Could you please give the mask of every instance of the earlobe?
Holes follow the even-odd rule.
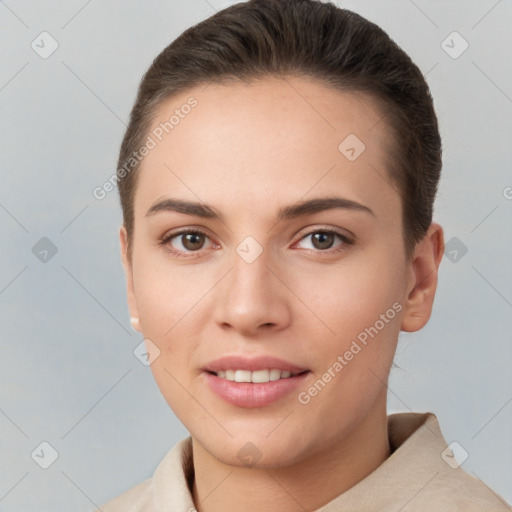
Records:
[[[133,329],[140,332],[140,319],[137,317],[132,317],[130,318],[130,322],[131,324]]]
[[[140,321],[135,295],[133,279],[133,270],[132,261],[128,249],[128,234],[124,225],[122,225],[119,232],[121,253],[122,261],[125,272],[126,281],[127,299],[130,315],[130,322],[134,330],[141,332]]]
[[[417,243],[410,266],[411,282],[408,295],[405,301],[404,313],[402,319],[401,330],[408,332],[418,331],[427,323],[431,315],[437,284],[438,270],[444,251],[444,237],[442,227],[436,223],[432,223],[423,239]]]

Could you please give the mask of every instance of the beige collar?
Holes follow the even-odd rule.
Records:
[[[411,512],[448,510],[446,506],[450,504],[449,510],[482,510],[491,511],[510,510],[505,502],[480,481],[466,473],[459,467],[453,468],[446,460],[446,453],[450,453],[435,415],[431,413],[400,413],[388,416],[388,432],[392,453],[377,469],[351,488],[320,508],[317,512],[373,512],[377,510],[381,512],[394,511]],[[175,445],[158,466],[151,481],[151,493],[156,511],[190,512],[195,510],[190,490],[193,481],[192,440],[188,437]],[[477,508],[467,508],[475,504]]]

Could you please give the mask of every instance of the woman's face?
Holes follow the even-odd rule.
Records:
[[[411,288],[411,270],[404,253],[401,201],[386,172],[388,132],[372,101],[354,93],[343,93],[316,82],[295,78],[269,78],[250,84],[215,85],[192,89],[163,103],[149,135],[156,144],[143,159],[134,200],[134,231],[131,262],[125,257],[131,315],[138,318],[152,358],[151,370],[167,402],[195,439],[218,460],[240,466],[248,460],[269,466],[288,464],[340,445],[355,433],[362,420],[384,410],[386,384],[404,311],[402,306]],[[120,236],[125,249],[124,230]]]

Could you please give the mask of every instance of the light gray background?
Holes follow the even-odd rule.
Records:
[[[0,3],[0,95],[1,153],[0,221],[2,242],[0,254],[0,315],[2,328],[0,382],[0,511],[89,511],[149,476],[166,452],[187,433],[163,400],[149,371],[132,354],[142,337],[130,329],[117,237],[121,217],[116,189],[100,202],[91,193],[115,171],[117,153],[140,78],[154,57],[183,30],[233,2],[210,0],[165,1],[77,0],[62,2],[46,0],[27,2],[9,0]],[[441,265],[439,286],[432,319],[422,331],[402,336],[389,386],[389,411],[435,411],[448,442],[457,441],[470,455],[462,466],[512,502],[512,263],[512,157],[512,75],[510,62],[512,1],[355,0],[338,2],[378,23],[408,52],[427,76],[434,97],[444,141],[444,169],[434,217],[445,227],[446,242],[455,236],[468,251],[454,263],[446,255]],[[44,440],[58,451],[58,459],[46,471],[35,463],[30,454]],[[45,30],[60,44],[50,58],[42,59],[30,45]],[[455,30],[470,44],[467,50],[455,60],[440,45]],[[36,258],[31,249],[42,237],[48,237],[59,251],[45,263]],[[447,44],[461,50],[460,39]]]

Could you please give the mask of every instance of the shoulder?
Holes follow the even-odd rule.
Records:
[[[149,512],[153,510],[151,508],[147,508],[149,505],[150,490],[151,484],[151,479],[147,479],[122,494],[111,500],[93,512],[138,512],[144,510]]]
[[[510,506],[481,480],[471,475],[462,468],[451,449],[442,434],[436,417],[433,413],[415,414],[406,413],[390,416],[390,439],[398,445],[396,455],[392,456],[388,465],[396,467],[392,474],[412,492],[407,493],[403,512],[412,511],[416,512],[433,510],[445,512],[501,512],[512,511]]]
[[[192,448],[191,438],[189,437],[177,442],[164,457],[156,468],[152,476],[98,508],[93,512],[153,512],[164,509],[170,502],[175,506],[175,510],[188,510],[193,509],[193,502],[190,492],[190,483],[193,477]]]
[[[415,499],[411,501],[410,508],[405,507],[404,512],[409,510],[422,511],[428,511],[433,510],[445,512],[503,512],[512,511],[511,507],[498,495],[483,482],[459,468],[450,473],[444,472],[435,473],[430,481],[426,482]]]

